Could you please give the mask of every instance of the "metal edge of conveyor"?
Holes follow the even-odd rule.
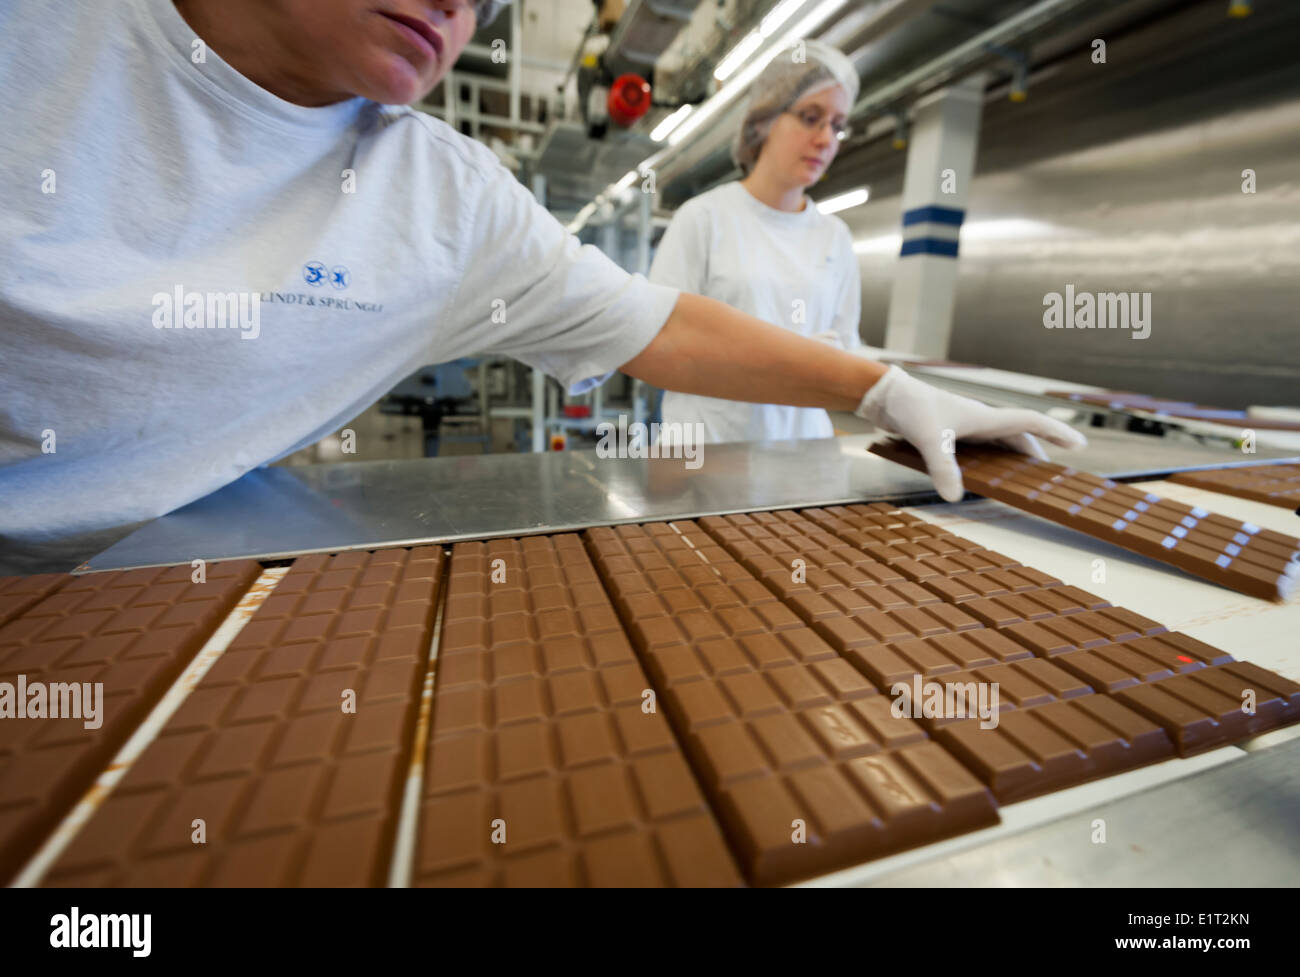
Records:
[[[196,559],[278,561],[308,554],[570,532],[600,526],[689,519],[746,512],[885,501],[908,506],[941,502],[926,476],[868,453],[868,446],[882,435],[853,435],[805,442],[766,442],[712,446],[713,468],[689,473],[665,466],[666,460],[600,459],[591,450],[556,454],[489,455],[393,462],[358,462],[270,469],[248,476],[186,507],[148,523],[77,568],[78,573],[172,565]],[[1097,428],[1080,452],[1054,452],[1058,461],[1122,481],[1157,479],[1175,472],[1255,464],[1300,461],[1300,457],[1261,449],[1259,458],[1244,463],[1222,448]]]

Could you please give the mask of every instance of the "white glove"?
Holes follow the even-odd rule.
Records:
[[[965,491],[953,450],[957,440],[995,443],[1047,461],[1035,434],[1061,447],[1078,448],[1087,444],[1086,437],[1062,422],[1033,410],[998,408],[934,387],[910,376],[898,366],[891,366],[885,375],[867,391],[855,413],[882,430],[906,439],[919,451],[938,492],[948,502],[960,501]]]

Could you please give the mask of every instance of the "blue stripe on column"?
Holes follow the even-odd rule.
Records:
[[[902,223],[904,227],[919,223],[934,223],[959,226],[964,222],[964,210],[933,205],[911,209],[902,214]]]
[[[899,256],[906,256],[914,254],[929,254],[954,258],[958,257],[958,241],[941,239],[932,237],[923,237],[903,241]]]

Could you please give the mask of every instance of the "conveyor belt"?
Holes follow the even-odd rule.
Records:
[[[145,645],[155,633],[179,637],[132,706],[104,722],[112,741],[55,733],[89,758],[30,763],[54,727],[30,720],[1,723],[0,783],[44,778],[60,784],[58,803],[1,801],[4,823],[21,825],[0,846],[9,873],[45,839],[60,838],[30,882],[49,884],[380,884],[392,875],[405,777],[419,740],[419,686],[431,654],[437,675],[408,875],[419,884],[770,884],[806,878],[996,823],[999,805],[1248,737],[1300,718],[1300,686],[961,537],[886,503],[591,529],[583,533],[455,545],[445,579],[440,546],[300,558],[194,688],[168,691],[184,700],[111,791],[99,788],[114,751],[202,641],[251,581],[257,565],[209,566],[207,584],[189,583],[189,568],[85,576],[57,584],[0,582],[0,594],[20,595],[16,617],[0,629],[0,682],[24,673],[55,682],[83,658],[105,662],[92,678],[137,687],[135,655],[104,659],[105,639]],[[911,715],[896,715],[891,694],[907,680],[1005,688],[995,718],[934,716],[917,700]],[[55,831],[77,795],[91,814],[81,826]],[[170,586],[166,600],[144,596],[155,586]],[[1251,693],[1253,712],[1241,712],[1242,691]]]

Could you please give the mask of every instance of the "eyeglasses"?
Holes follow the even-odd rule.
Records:
[[[828,118],[823,111],[817,108],[807,108],[796,112],[791,110],[786,113],[797,118],[804,128],[810,131],[818,131],[827,123]],[[846,122],[839,122],[831,118],[830,123],[832,132],[837,140],[844,141],[852,135],[852,127]]]

